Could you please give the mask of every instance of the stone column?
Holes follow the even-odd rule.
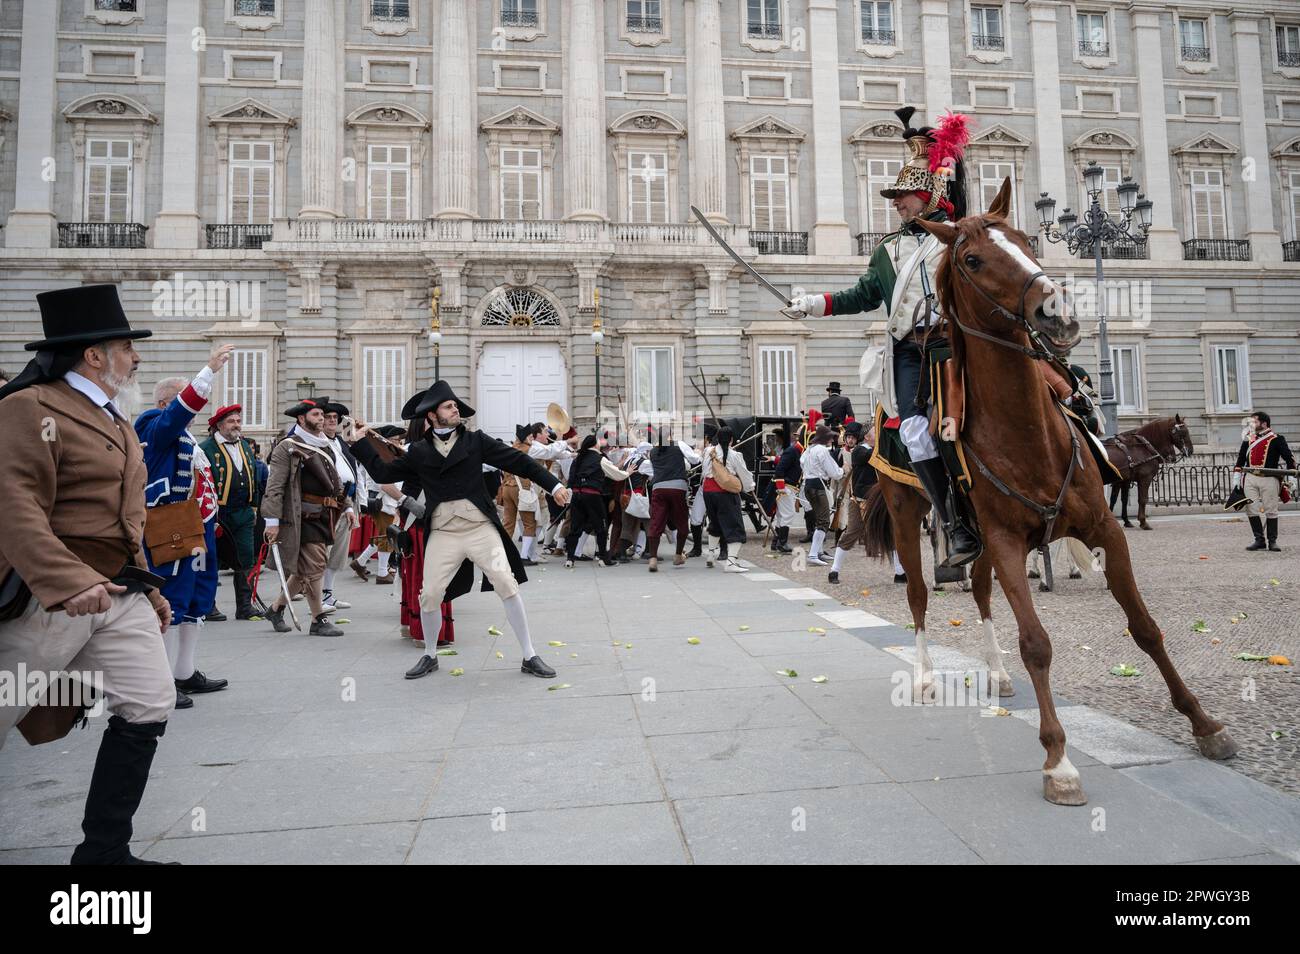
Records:
[[[721,18],[719,0],[687,0],[688,67],[690,187],[691,202],[713,222],[727,224],[726,203],[726,132],[723,96],[723,75],[721,57]],[[693,29],[690,20],[690,9],[694,7]]]
[[[1270,159],[1263,98],[1263,84],[1260,48],[1260,26],[1262,21],[1255,16],[1235,13],[1229,16],[1233,35],[1238,73],[1238,87],[1242,99],[1240,108],[1243,164],[1243,186],[1245,194],[1247,223],[1245,235],[1251,242],[1251,258],[1258,261],[1282,261],[1281,237],[1273,220],[1272,191],[1273,177]]]
[[[1143,171],[1140,181],[1143,193],[1153,202],[1152,225],[1148,237],[1150,258],[1168,260],[1182,258],[1181,242],[1173,224],[1174,197],[1171,189],[1170,156],[1166,119],[1162,42],[1160,23],[1163,7],[1135,3],[1128,7],[1133,18],[1136,67],[1139,83],[1139,108]]]
[[[837,10],[836,0],[808,0],[809,49],[812,69],[814,186],[816,218],[813,224],[813,251],[818,255],[850,255],[850,230],[845,217],[844,193],[843,140],[840,104]]]
[[[1058,201],[1058,208],[1075,205],[1075,191],[1067,180],[1064,153],[1064,135],[1062,119],[1057,17],[1058,3],[1042,0],[1030,0],[1025,4],[1029,15],[1034,84],[1035,129],[1038,190],[1047,193]],[[1032,204],[1037,195],[1023,188],[1024,198],[1018,203],[1022,228],[1031,234],[1037,231],[1037,212]],[[1062,261],[1068,259],[1068,251],[1063,244],[1040,241],[1041,259]]]
[[[606,220],[606,160],[603,83],[604,51],[601,10],[595,0],[570,0],[561,5],[565,15],[563,88],[564,124],[562,130],[566,219]]]
[[[337,60],[338,52],[334,0],[304,0],[305,25],[302,114],[302,199],[301,218],[332,218],[338,216],[338,180],[341,173],[338,163],[338,100],[341,94],[337,81]]]
[[[193,29],[202,24],[199,0],[170,0],[166,7],[167,27],[163,121],[163,185],[162,206],[153,226],[153,246],[157,248],[200,248],[200,218],[197,208],[197,177],[199,162],[199,75],[200,55],[193,47]],[[225,209],[218,211],[218,221],[225,221]]]
[[[923,115],[932,123],[952,106],[953,99],[951,60],[952,56],[949,32],[949,0],[921,0],[922,41],[925,87],[925,104]]]
[[[473,218],[477,216],[477,132],[475,118],[476,95],[473,81],[475,62],[472,48],[468,0],[440,0],[441,11],[435,27],[438,33],[438,75],[434,92],[437,121],[435,148],[436,178],[438,192],[436,217]]]
[[[18,106],[16,200],[5,230],[6,246],[48,248],[55,245],[56,220],[53,209],[55,174],[63,176],[68,194],[76,194],[71,167],[55,169],[56,73],[58,62],[57,31],[59,6],[30,2],[24,4],[21,45],[21,81]]]

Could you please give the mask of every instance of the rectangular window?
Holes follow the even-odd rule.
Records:
[[[542,69],[538,66],[500,64],[497,69],[499,89],[516,89],[539,90],[543,89]]]
[[[400,346],[364,346],[362,350],[363,382],[363,411],[366,422],[400,424],[402,408],[406,398],[406,369],[407,349]]]
[[[137,12],[137,0],[95,0],[94,9],[103,11],[126,12]]]
[[[404,60],[368,60],[366,66],[366,79],[369,83],[379,85],[393,85],[406,86],[413,85],[415,80],[415,66],[414,61]]]
[[[986,108],[1007,108],[1012,106],[1012,87],[1001,85],[994,86],[984,85],[971,85],[971,103],[973,107]]]
[[[662,13],[660,0],[627,0],[627,27],[629,32],[634,32],[656,34],[662,32]]]
[[[1210,58],[1207,21],[1203,19],[1183,19],[1179,18],[1180,55],[1182,60],[1193,62],[1208,62]]]
[[[277,81],[280,76],[280,54],[264,54],[227,52],[227,79],[269,82]]]
[[[275,16],[275,0],[234,0],[234,14],[240,16]]]
[[[231,142],[229,148],[229,198],[228,221],[233,224],[270,224],[272,215],[274,171],[273,144],[268,142]]]
[[[242,427],[246,430],[264,428],[268,426],[266,405],[268,353],[266,349],[253,348],[245,349],[236,348],[232,353],[229,361],[223,371],[223,383],[224,404],[241,404]]]
[[[89,222],[129,222],[132,206],[132,157],[133,145],[130,140],[91,139],[87,141],[85,201],[85,220]]]
[[[409,8],[409,0],[371,0],[371,20],[377,20],[403,22],[409,20],[410,13]]]
[[[779,38],[783,36],[781,20],[781,0],[747,0],[747,36],[754,38]]]
[[[1279,25],[1276,29],[1276,36],[1278,65],[1284,67],[1300,67],[1300,25]]]
[[[1289,202],[1291,233],[1291,240],[1300,240],[1300,172],[1289,172]]]
[[[973,6],[971,10],[972,24],[972,43],[975,49],[992,50],[1004,50],[1004,36],[1002,22],[1002,8],[998,6]]]
[[[625,69],[623,73],[623,92],[628,95],[635,94],[666,95],[670,93],[668,70],[661,70]]]
[[[1293,121],[1300,120],[1300,100],[1294,99],[1285,99],[1279,98],[1279,118],[1288,121]]]
[[[666,223],[668,219],[667,206],[667,179],[666,154],[660,153],[630,152],[628,169],[629,181],[629,221],[639,223]]]
[[[526,27],[537,26],[539,22],[536,0],[502,0],[501,11],[501,21],[503,26],[510,27]]]
[[[1120,410],[1137,411],[1142,407],[1139,356],[1137,346],[1112,346],[1110,350],[1116,401]]]
[[[369,145],[368,150],[368,186],[367,217],[371,219],[404,221],[410,218],[409,196],[410,192],[410,151],[407,145]]]
[[[867,232],[886,233],[894,231],[901,226],[901,222],[890,201],[879,194],[881,190],[893,186],[902,167],[902,159],[869,159],[868,164],[868,213]]]
[[[501,153],[501,218],[508,220],[536,221],[541,218],[542,195],[542,173],[539,149],[502,148]]]
[[[1249,402],[1248,367],[1245,345],[1216,345],[1213,349],[1213,366],[1216,407],[1219,411],[1242,411]]]
[[[1007,219],[1014,225],[1018,225],[1017,190],[1014,165],[1011,161],[984,161],[979,163],[981,210],[986,210],[991,205],[1002,185],[1004,179],[1011,179],[1011,206]]]
[[[133,51],[94,50],[90,52],[87,73],[95,75],[120,76],[136,76],[139,72],[139,54]]]
[[[1222,171],[1217,169],[1190,169],[1190,198],[1193,224],[1193,238],[1218,239],[1227,238],[1225,199],[1222,180]]]
[[[637,413],[674,411],[674,356],[672,347],[638,347],[633,349],[634,389]]]
[[[753,228],[760,231],[790,231],[789,194],[789,180],[786,156],[752,156],[751,161],[751,204]]]
[[[1078,48],[1081,55],[1102,57],[1109,56],[1109,44],[1107,32],[1106,17],[1105,13],[1078,13],[1076,24]]]
[[[761,415],[795,415],[800,414],[796,376],[796,349],[792,346],[760,346],[759,351],[759,405],[757,413]]]
[[[892,45],[895,41],[895,32],[892,0],[861,0],[861,34],[863,42],[869,44]]]

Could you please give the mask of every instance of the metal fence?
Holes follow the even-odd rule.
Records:
[[[1198,506],[1221,505],[1231,492],[1232,465],[1228,463],[1217,464],[1180,462],[1162,467],[1149,492],[1148,505],[1153,507],[1172,506]],[[1130,500],[1130,505],[1135,504],[1135,494]]]

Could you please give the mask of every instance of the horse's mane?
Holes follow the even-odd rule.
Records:
[[[1129,433],[1144,438],[1155,446],[1159,446],[1156,441],[1166,441],[1172,445],[1172,440],[1167,440],[1170,434],[1170,430],[1174,425],[1175,421],[1173,417],[1164,417],[1155,419],[1134,429]]]

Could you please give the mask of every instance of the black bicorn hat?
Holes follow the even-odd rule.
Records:
[[[439,380],[426,390],[408,400],[402,410],[403,419],[421,418],[448,400],[456,401],[461,418],[465,419],[475,416],[475,410],[465,402],[457,397],[449,383],[444,380]]]
[[[153,331],[132,329],[120,301],[117,285],[98,284],[77,286],[40,293],[36,296],[42,319],[44,339],[26,344],[25,349],[31,351],[59,350],[80,345],[87,346],[111,340],[148,338]]]

